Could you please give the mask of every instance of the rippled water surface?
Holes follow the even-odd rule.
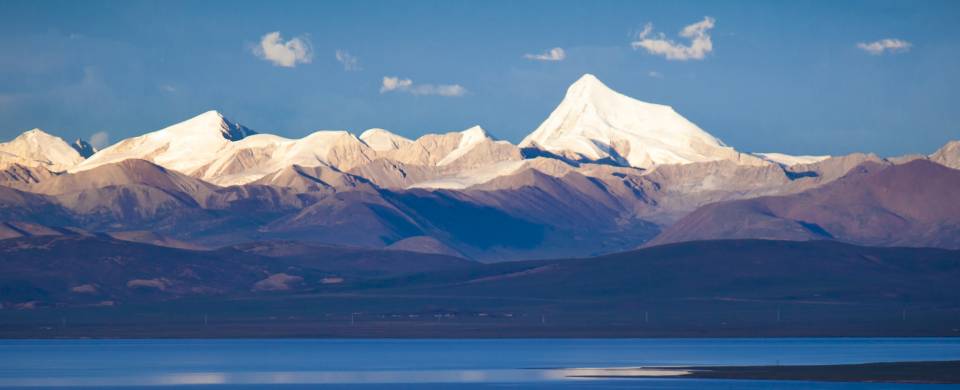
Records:
[[[194,388],[242,388],[246,389],[336,387],[361,388],[396,386],[407,388],[519,387],[524,388],[763,389],[871,389],[956,388],[960,386],[934,386],[882,384],[666,379],[588,379],[571,377],[575,369],[599,367],[647,367],[682,365],[827,364],[895,361],[960,360],[960,339],[920,338],[910,339],[534,339],[486,340],[321,340],[288,339],[241,340],[0,340],[0,388],[110,387],[115,388],[160,387]]]

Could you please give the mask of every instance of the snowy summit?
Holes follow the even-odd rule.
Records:
[[[591,74],[586,74],[569,87],[562,102],[538,128],[521,142],[520,147],[538,149],[570,159],[580,161],[601,161],[647,169],[660,164],[678,164],[722,160],[729,160],[744,164],[757,165],[764,163],[761,159],[737,152],[674,111],[670,106],[647,103],[629,97],[612,90]]]
[[[54,172],[64,171],[83,161],[83,157],[69,144],[61,138],[49,134],[39,129],[33,129],[22,134],[9,142],[0,143],[0,167],[4,167],[14,163],[26,166],[42,167]]]

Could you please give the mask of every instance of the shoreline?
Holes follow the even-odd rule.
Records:
[[[614,378],[628,379],[632,378],[683,379],[769,380],[840,382],[927,384],[960,384],[960,361],[946,361],[892,362],[855,364],[815,365],[751,366],[687,366],[653,367],[585,368],[575,368],[567,369],[571,378]]]

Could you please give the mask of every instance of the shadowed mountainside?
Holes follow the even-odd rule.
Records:
[[[960,191],[960,172],[932,162],[920,159],[897,165],[862,164],[840,179],[822,186],[792,195],[763,197],[710,204],[700,208],[671,226],[650,242],[648,246],[674,242],[710,239],[755,238],[794,240],[832,239],[865,245],[904,246],[920,246],[960,248],[960,203],[956,200]]]
[[[862,247],[830,241],[788,241],[738,240],[679,243],[594,258],[481,264],[444,256],[325,247],[286,242],[254,243],[212,251],[179,250],[85,236],[20,238],[0,241],[0,298],[2,302],[0,334],[9,337],[50,337],[69,336],[152,337],[299,336],[484,337],[767,336],[803,336],[952,335],[960,328],[960,296],[954,286],[960,275],[960,252],[940,249]],[[216,319],[216,327],[198,327],[204,312]],[[63,318],[71,318],[70,328],[58,326]]]
[[[375,278],[404,274],[473,266],[473,262],[456,257],[398,251],[322,246],[288,242],[251,243],[214,250],[190,250],[117,240],[101,235],[68,234],[56,236],[42,236],[0,240],[0,300],[5,308],[68,305],[110,305],[144,301],[151,302],[175,299],[220,296],[227,297],[266,291],[301,291],[323,285],[354,282],[356,278]]]
[[[25,180],[20,168],[8,170],[8,187],[0,191],[0,216],[4,222],[44,225],[51,231],[70,229],[104,233],[133,240],[154,235],[198,247],[213,247],[265,240],[295,240],[326,244],[384,248],[411,238],[427,237],[436,244],[409,246],[413,250],[460,254],[480,261],[492,261],[597,255],[635,248],[654,237],[662,227],[705,203],[773,194],[794,193],[830,182],[841,171],[859,161],[871,161],[868,156],[849,156],[788,169],[774,165],[744,166],[728,162],[712,162],[660,167],[648,173],[634,168],[584,164],[573,166],[551,159],[524,160],[513,173],[462,189],[383,189],[367,179],[326,166],[285,168],[250,184],[221,187],[143,160],[126,160],[70,174],[58,174],[35,181]],[[156,244],[164,240],[145,240]]]

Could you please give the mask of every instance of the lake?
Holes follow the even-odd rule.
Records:
[[[365,388],[402,384],[404,388],[486,388],[490,387],[553,388],[732,389],[875,389],[960,388],[955,386],[677,379],[588,379],[567,377],[573,368],[690,365],[761,365],[826,364],[937,360],[960,360],[960,338],[831,338],[821,339],[444,339],[440,340],[372,339],[252,339],[144,340],[0,340],[0,388],[41,388],[86,387],[139,388],[148,387],[265,389],[270,388],[311,388],[321,384],[334,387]]]

